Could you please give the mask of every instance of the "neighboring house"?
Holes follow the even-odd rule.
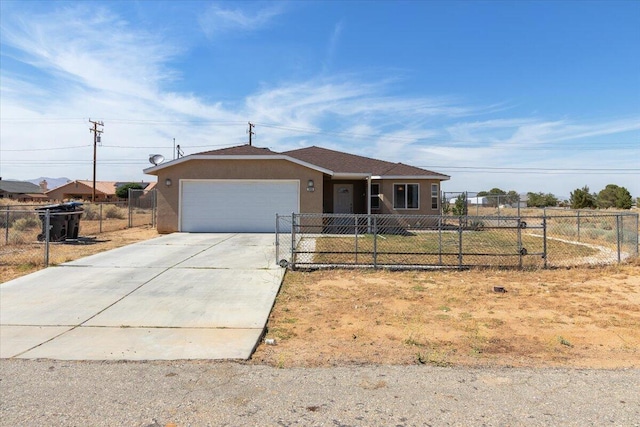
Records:
[[[33,183],[24,181],[4,180],[0,179],[0,198],[14,200],[23,202],[42,201],[48,200],[48,197],[43,192],[40,186]]]
[[[190,155],[145,169],[145,173],[158,176],[158,199],[157,228],[159,232],[273,232],[275,228],[275,214],[308,213],[332,213],[438,215],[440,211],[440,182],[450,178],[446,175],[399,163],[393,163],[316,147],[312,147],[280,153],[264,148],[244,145]]]
[[[80,200],[91,201],[93,192],[93,181],[89,180],[74,180],[46,192],[46,194],[50,199],[58,201],[75,200]],[[114,201],[119,200],[115,194],[117,182],[100,181],[96,181],[95,201],[99,202]]]

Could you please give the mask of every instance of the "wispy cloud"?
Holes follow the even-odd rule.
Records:
[[[274,2],[257,9],[254,3],[246,3],[245,9],[239,8],[224,8],[222,4],[212,4],[199,18],[200,27],[207,37],[212,38],[218,35],[233,32],[252,32],[261,30],[271,24],[275,18],[285,12],[284,3]]]
[[[2,31],[3,43],[11,46],[19,52],[19,60],[43,71],[51,73],[59,86],[64,81],[69,88],[78,85],[107,92],[115,92],[143,98],[150,98],[161,83],[174,78],[175,74],[164,66],[167,60],[176,54],[176,49],[165,43],[158,37],[133,28],[108,10],[103,8],[80,7],[68,8],[46,15],[32,15],[27,20],[24,16],[15,20],[13,25],[3,26]]]
[[[345,22],[341,21],[336,23],[330,36],[328,44],[327,49],[326,55],[323,64],[323,72],[326,73],[331,67],[333,63],[338,48],[338,44],[341,37]]]
[[[0,83],[0,103],[2,110],[2,168],[1,175],[19,177],[25,166],[37,161],[39,168],[68,166],[70,178],[90,178],[90,150],[17,153],[5,150],[90,144],[86,121],[89,117],[105,121],[104,147],[100,148],[99,159],[113,161],[98,170],[102,179],[139,179],[143,165],[134,162],[145,161],[150,152],[160,152],[171,159],[171,139],[175,137],[187,154],[246,142],[245,128],[248,119],[258,124],[256,143],[279,151],[312,144],[419,166],[507,166],[540,165],[556,167],[608,164],[637,168],[639,117],[594,121],[549,117],[539,114],[529,117],[514,116],[501,102],[475,106],[460,96],[439,96],[394,94],[395,80],[368,79],[364,75],[340,74],[301,77],[294,81],[264,82],[260,89],[228,104],[195,94],[168,90],[168,84],[181,77],[170,64],[181,54],[181,48],[173,42],[140,29],[105,8],[90,8],[81,4],[49,14],[22,15],[2,22],[2,55],[27,65],[35,74],[11,72],[3,68]],[[214,5],[203,19],[209,31],[252,31],[266,27],[284,10],[282,4],[251,12]],[[549,192],[542,184],[530,185],[526,177],[512,176],[509,187]],[[327,59],[334,54],[345,26],[339,22],[333,29],[327,51]],[[603,158],[599,150],[608,147],[599,142],[604,136],[620,143],[616,154]],[[495,187],[490,178],[459,184],[459,189]],[[79,159],[87,159],[86,163],[72,163]]]

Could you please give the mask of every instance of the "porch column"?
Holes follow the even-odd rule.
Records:
[[[371,175],[370,175],[366,177],[367,183],[367,215],[371,215]]]
[[[367,230],[370,235],[371,231],[371,175],[366,176],[367,184]]]

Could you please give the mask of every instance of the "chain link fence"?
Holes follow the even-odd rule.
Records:
[[[20,267],[46,266],[69,261],[69,255],[77,245],[87,245],[99,242],[101,233],[117,231],[133,227],[156,226],[156,191],[132,190],[129,199],[124,201],[103,203],[83,203],[76,212],[56,212],[56,208],[46,208],[53,205],[33,205],[7,202],[0,206],[0,269],[5,266]]]
[[[377,268],[421,268],[430,267],[465,268],[475,266],[530,268],[607,264],[619,262],[638,255],[638,214],[624,213],[590,215],[573,211],[573,215],[509,216],[446,216],[307,214],[297,214],[277,217],[277,251],[278,261],[293,268],[307,268],[353,266]]]

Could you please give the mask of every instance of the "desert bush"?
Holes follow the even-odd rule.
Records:
[[[40,221],[33,216],[20,218],[13,222],[12,228],[19,231],[24,231],[35,228],[40,226]]]
[[[87,204],[82,207],[84,212],[83,213],[82,218],[86,220],[96,220],[100,219],[100,209],[98,205]]]
[[[28,218],[32,218],[35,212],[26,210],[25,211],[15,210],[9,210],[7,215],[6,204],[4,209],[0,209],[0,228],[12,227],[15,222],[21,219]]]
[[[27,233],[23,233],[13,232],[9,234],[9,238],[7,243],[10,245],[22,245],[26,243],[32,243],[33,241]]]
[[[118,207],[114,205],[103,206],[103,215],[108,219],[124,219],[127,217],[125,212],[124,209]]]

